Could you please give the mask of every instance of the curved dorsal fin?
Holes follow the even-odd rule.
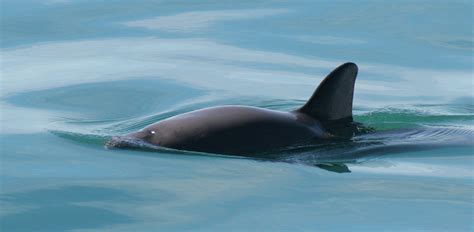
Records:
[[[357,65],[349,62],[341,65],[332,71],[320,84],[309,100],[298,111],[306,114],[321,121],[330,121],[344,119],[352,119],[352,106],[354,90],[354,86],[358,70]]]

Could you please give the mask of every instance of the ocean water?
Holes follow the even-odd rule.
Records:
[[[469,1],[194,1],[161,1],[3,0],[1,4],[0,155],[0,231],[474,231],[474,156],[473,3]],[[109,150],[104,148],[105,141],[112,136],[124,134],[173,115],[209,106],[237,104],[284,110],[294,109],[304,103],[325,75],[338,65],[349,60],[359,65],[354,101],[354,119],[376,130],[371,133],[356,136],[350,141],[288,149],[272,161],[174,151]]]

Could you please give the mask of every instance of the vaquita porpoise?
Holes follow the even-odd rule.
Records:
[[[231,105],[211,107],[193,111],[168,118],[155,123],[144,128],[139,131],[122,136],[114,137],[105,144],[107,148],[122,148],[133,147],[145,143],[154,146],[181,150],[252,157],[259,153],[273,151],[298,144],[310,142],[314,143],[323,142],[334,139],[349,139],[357,132],[358,124],[352,121],[352,106],[355,82],[358,70],[355,63],[345,63],[335,69],[324,79],[308,101],[300,108],[287,112],[248,106]]]

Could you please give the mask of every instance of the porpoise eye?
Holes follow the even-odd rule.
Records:
[[[151,134],[156,134],[156,132],[154,131],[150,131]]]

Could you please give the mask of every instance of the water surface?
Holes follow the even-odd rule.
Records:
[[[1,160],[0,219],[2,231],[371,231],[473,231],[474,203],[474,127],[472,3],[468,1],[444,2],[318,1],[153,1],[7,0],[1,2]],[[279,158],[271,161],[173,151],[106,150],[103,146],[105,140],[111,136],[130,132],[167,117],[209,106],[232,104],[248,105],[280,110],[291,110],[303,104],[326,74],[340,64],[349,61],[356,62],[360,69],[355,91],[354,118],[377,132],[358,135],[350,141],[292,148],[272,155]],[[318,168],[320,163],[343,165],[347,170],[339,168]]]

